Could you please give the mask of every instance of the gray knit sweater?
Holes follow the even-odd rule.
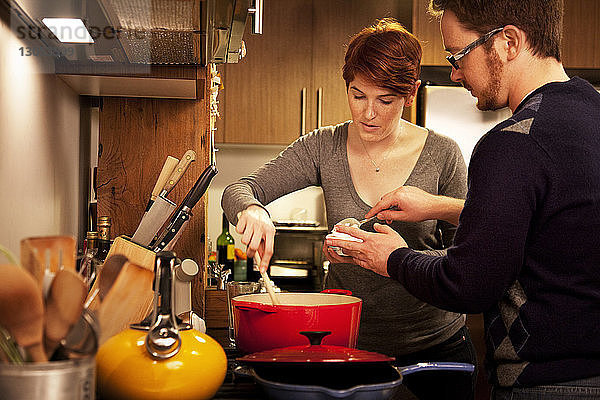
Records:
[[[371,206],[365,203],[356,192],[350,173],[346,148],[349,121],[335,126],[323,127],[297,139],[278,156],[249,176],[229,185],[223,193],[222,208],[233,225],[237,224],[237,213],[254,204],[262,206],[284,195],[309,186],[319,186],[323,189],[329,230],[336,222],[348,217],[362,219]],[[358,347],[366,350],[379,352],[392,356],[401,356],[425,349],[446,340],[464,325],[464,316],[439,309],[422,302],[411,295],[399,283],[352,264],[331,264],[325,285],[329,288],[341,288],[350,290],[363,301]],[[462,198],[466,195],[466,167],[458,146],[449,138],[429,132],[422,152],[405,185],[416,186],[430,193]],[[442,221],[426,221],[421,223],[408,223],[394,222],[391,226],[401,234],[411,248],[419,250],[432,250],[436,252],[449,246],[454,236],[455,227]]]

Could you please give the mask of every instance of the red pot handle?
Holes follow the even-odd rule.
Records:
[[[325,293],[336,294],[352,296],[352,292],[350,290],[340,289],[324,289],[326,290],[322,290],[321,293]]]
[[[267,313],[274,313],[278,311],[276,306],[269,304],[259,303],[247,302],[233,303],[233,307],[243,310],[247,311],[254,310],[258,310]]]

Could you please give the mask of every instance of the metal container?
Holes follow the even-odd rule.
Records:
[[[19,400],[95,400],[95,381],[96,375],[95,356],[86,358],[42,363],[26,363],[22,365],[0,364],[0,392],[3,399]]]

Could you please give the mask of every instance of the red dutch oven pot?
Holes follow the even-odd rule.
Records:
[[[328,331],[332,333],[323,340],[323,344],[342,346],[350,348],[356,347],[357,343],[362,302],[360,298],[352,296],[349,290],[328,289],[320,293],[277,293],[281,305],[273,305],[267,293],[241,295],[232,299],[232,303],[234,315],[234,330],[236,337],[236,344],[241,353],[251,353],[278,348],[301,345],[306,344],[306,338],[297,332],[304,331]]]

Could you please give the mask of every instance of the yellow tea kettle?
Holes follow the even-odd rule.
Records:
[[[188,324],[178,324],[173,311],[172,303],[175,256],[174,252],[161,252],[156,255],[154,308],[150,318],[134,325],[109,339],[98,351],[96,358],[97,362],[97,382],[99,397],[105,399],[149,400],[156,399],[208,399],[213,397],[223,382],[227,368],[226,356],[221,346],[209,336],[191,328]]]

